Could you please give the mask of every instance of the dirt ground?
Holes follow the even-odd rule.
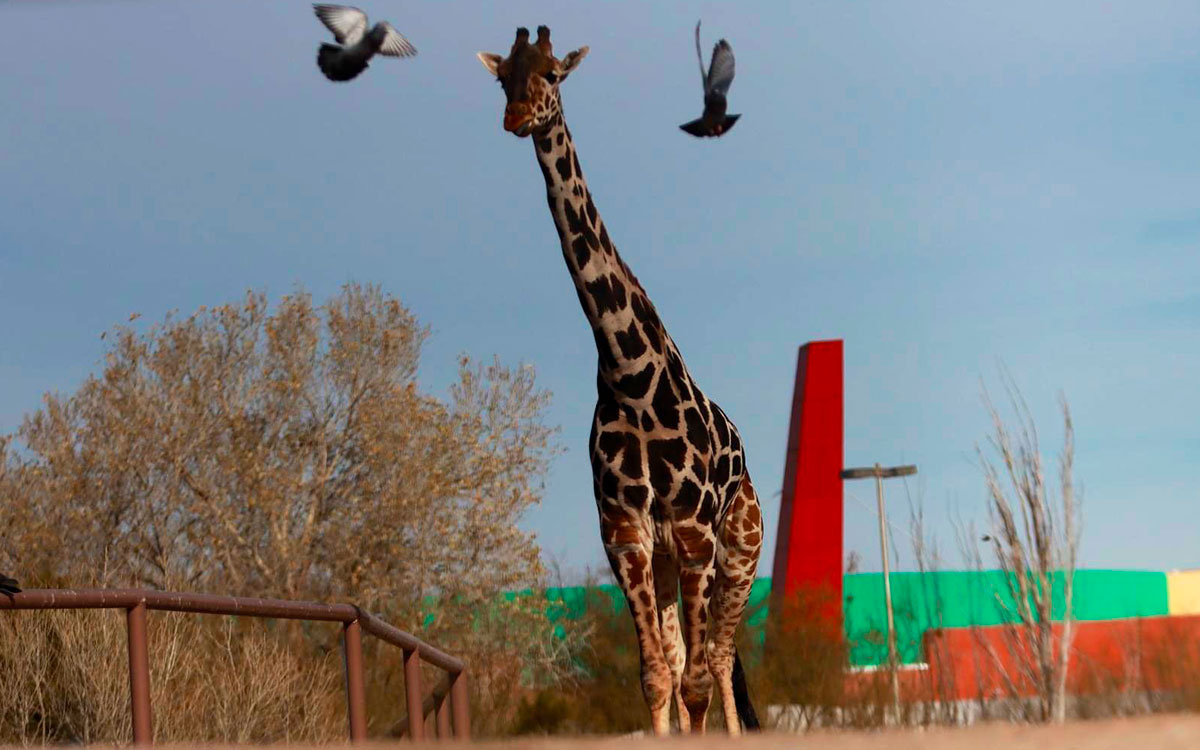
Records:
[[[1030,750],[1045,748],[1057,750],[1172,750],[1179,749],[1200,750],[1200,715],[1181,715],[1092,722],[1078,722],[1059,727],[1036,727],[1001,724],[980,725],[962,729],[904,730],[873,732],[815,732],[804,735],[766,734],[747,737],[737,743],[744,750],[768,750],[798,748],[817,750]],[[514,741],[495,744],[514,750],[650,750],[665,743],[651,739],[614,739],[581,740],[549,739]],[[664,744],[694,748],[729,747],[728,737],[713,735],[705,739],[673,738]]]
[[[763,734],[746,737],[736,743],[740,750],[778,750],[797,748],[804,750],[1031,750],[1043,748],[1057,750],[1163,750],[1200,749],[1200,715],[1179,715],[1090,722],[1075,722],[1062,727],[1037,727],[992,724],[960,729],[904,730],[873,732],[815,732],[803,735],[781,734]],[[715,734],[704,738],[676,737],[663,741],[647,738],[541,738],[475,743],[471,747],[489,747],[498,750],[656,750],[660,748],[730,748],[730,740],[724,735]],[[396,750],[396,743],[365,743],[362,750]],[[442,750],[468,747],[457,743],[437,743]],[[205,750],[217,750],[215,745],[192,746],[176,745],[177,750],[193,747]]]

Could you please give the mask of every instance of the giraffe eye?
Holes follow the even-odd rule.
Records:
[[[558,80],[558,75],[554,72],[549,72],[544,74],[544,78],[548,83],[553,84]]]

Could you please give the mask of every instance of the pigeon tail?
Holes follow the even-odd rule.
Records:
[[[725,115],[721,120],[715,123],[704,117],[699,118],[679,126],[681,130],[697,137],[718,137],[729,131],[739,118],[740,114]]]
[[[703,137],[709,135],[707,126],[703,118],[699,118],[679,126],[681,130],[697,137]]]
[[[367,60],[346,54],[343,48],[327,43],[322,43],[319,49],[317,60],[319,68],[330,81],[343,82],[352,80],[369,66]]]
[[[0,593],[10,595],[18,593],[21,593],[21,589],[19,588],[15,579],[7,577],[6,575],[0,574]]]

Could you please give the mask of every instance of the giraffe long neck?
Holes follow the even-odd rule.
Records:
[[[644,289],[619,255],[596,209],[581,170],[571,135],[561,114],[547,132],[533,136],[534,147],[546,184],[548,205],[560,238],[563,254],[577,291],[582,308],[592,328],[599,357],[599,379],[613,385],[618,394],[637,399],[645,396],[655,372],[672,360],[682,364],[676,351]]]

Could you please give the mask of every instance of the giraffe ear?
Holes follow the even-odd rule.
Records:
[[[494,53],[478,52],[477,57],[486,69],[494,76],[498,76],[498,68],[503,59],[500,55]]]
[[[562,58],[560,62],[561,70],[559,77],[560,81],[566,78],[579,64],[589,52],[589,46],[584,46],[569,53]]]

